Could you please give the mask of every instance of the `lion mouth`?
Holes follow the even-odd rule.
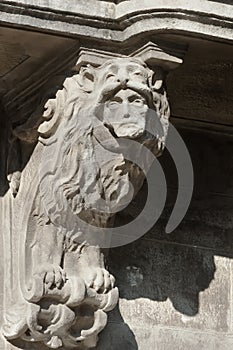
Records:
[[[145,129],[136,127],[134,123],[132,123],[122,122],[122,123],[111,125],[106,123],[104,124],[107,129],[108,129],[112,136],[116,139],[124,138],[129,139],[140,140],[144,132],[144,130]]]

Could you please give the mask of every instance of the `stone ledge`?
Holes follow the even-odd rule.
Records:
[[[208,38],[213,40],[233,42],[233,36],[232,32],[233,22],[233,15],[232,6],[228,4],[218,3],[206,0],[199,0],[194,3],[181,0],[173,0],[161,1],[146,0],[142,3],[138,0],[132,0],[129,7],[129,1],[124,1],[117,4],[103,1],[91,0],[87,3],[82,0],[77,2],[74,0],[70,1],[68,6],[66,2],[59,0],[46,1],[22,0],[15,1],[9,0],[3,0],[0,5],[1,20],[1,24],[42,31],[55,33],[59,35],[97,39],[108,41],[123,42],[137,35],[142,35],[148,33],[176,33]]]

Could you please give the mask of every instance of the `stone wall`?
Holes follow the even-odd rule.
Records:
[[[163,216],[151,231],[141,239],[132,244],[111,250],[108,261],[110,270],[116,277],[116,281],[120,291],[120,298],[119,309],[112,312],[108,328],[103,333],[98,350],[118,350],[122,349],[133,350],[175,350],[199,349],[208,350],[229,350],[233,345],[233,302],[232,298],[233,288],[232,279],[233,223],[232,218],[233,200],[232,196],[233,184],[231,175],[233,138],[220,132],[213,133],[183,130],[182,134],[190,152],[194,167],[195,181],[195,190],[193,199],[187,215],[180,226],[172,233],[168,235],[164,232],[170,205],[174,204],[174,199],[177,177],[168,155],[161,156],[161,161],[165,169],[168,180],[170,198]],[[110,343],[105,343],[106,338]]]

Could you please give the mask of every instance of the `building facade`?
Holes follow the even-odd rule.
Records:
[[[31,349],[165,350],[230,350],[233,346],[233,282],[232,278],[233,230],[232,130],[233,126],[233,1],[203,0],[127,0],[117,1],[5,0],[0,2],[0,155],[0,212],[1,250],[0,321],[1,327],[0,350]]]

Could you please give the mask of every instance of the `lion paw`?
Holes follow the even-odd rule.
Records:
[[[65,271],[58,265],[46,264],[40,267],[34,274],[36,276],[40,276],[47,290],[50,289],[57,287],[57,288],[61,288],[64,284],[66,281],[66,275]]]
[[[85,281],[87,288],[92,288],[96,290],[96,292],[101,293],[106,293],[113,288],[115,283],[115,279],[106,269],[98,267],[99,268],[91,268],[88,272],[86,271]]]

